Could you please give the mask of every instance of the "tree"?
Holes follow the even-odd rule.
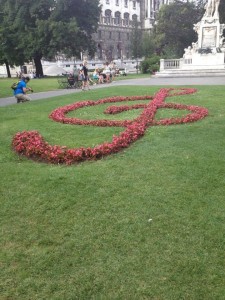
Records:
[[[187,2],[176,1],[169,5],[163,5],[160,10],[158,16],[156,25],[154,29],[154,39],[157,46],[159,52],[164,54],[171,58],[180,57],[183,55],[184,49],[188,46],[193,42],[197,40],[197,35],[193,29],[193,24],[197,23],[201,19],[199,11],[193,3]]]
[[[155,45],[154,38],[152,34],[148,32],[144,32],[143,34],[142,43],[142,49],[143,55],[144,57],[148,57],[152,56],[155,52]]]
[[[11,12],[10,7],[10,3],[8,3],[8,8],[5,4],[4,6],[5,2],[6,1],[0,0],[1,13],[0,14],[0,63],[6,65],[7,73],[8,77],[11,77],[10,70],[10,66],[16,65],[20,65],[24,63],[25,59],[23,52],[18,51],[17,46],[17,38],[16,33],[13,26],[15,14],[13,10]],[[9,8],[9,10],[6,9]]]
[[[196,0],[195,4],[197,8],[198,9],[200,14],[202,15],[200,16],[203,16],[205,11],[205,6],[208,1],[209,0]]]
[[[81,51],[88,51],[89,55],[94,55],[95,51],[95,44],[92,38],[92,34],[97,31],[99,17],[100,15],[101,9],[99,5],[99,0],[58,0],[56,8],[53,12],[50,21],[53,34],[57,41],[59,49],[69,56],[79,56]],[[68,31],[66,37],[64,31]],[[60,30],[61,27],[64,30]]]
[[[219,10],[220,22],[221,24],[225,24],[225,1],[223,0],[221,1],[220,2]],[[225,34],[224,35],[225,37]]]
[[[136,19],[134,20],[133,21],[133,27],[131,35],[131,50],[132,56],[136,59],[137,63],[136,69],[138,74],[138,58],[142,57],[143,53],[142,46],[142,31],[139,27],[138,21]]]
[[[41,0],[37,1],[29,0],[0,0],[4,11],[4,26],[9,25],[9,31],[14,33],[13,42],[16,46],[17,54],[13,53],[7,54],[11,61],[16,61],[16,56],[21,55],[23,62],[33,60],[35,64],[37,76],[43,76],[41,61],[43,57],[50,59],[54,57],[57,53],[62,52],[67,55],[76,55],[81,51],[93,51],[94,47],[91,35],[97,28],[100,11],[99,0]],[[0,52],[5,53],[5,50],[0,44]]]

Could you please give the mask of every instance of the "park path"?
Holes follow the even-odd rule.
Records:
[[[91,90],[92,89],[104,88],[108,86],[128,86],[132,85],[132,86],[136,85],[153,86],[174,86],[172,85],[180,86],[184,86],[191,85],[189,86],[198,85],[225,85],[225,77],[196,77],[174,78],[164,78],[148,77],[150,78],[130,79],[116,81],[110,84],[99,85],[91,86]],[[35,100],[51,98],[57,96],[65,95],[73,93],[81,92],[81,89],[64,89],[62,90],[58,90],[46,92],[34,93],[32,95],[32,101]],[[0,107],[1,107],[17,103],[16,102],[15,97],[10,97],[6,98],[0,98]]]

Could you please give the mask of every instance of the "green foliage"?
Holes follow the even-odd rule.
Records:
[[[92,35],[97,29],[100,12],[99,0],[58,0],[56,8],[52,13],[51,18],[53,34],[57,41],[58,46],[58,50],[69,56],[80,56],[80,51],[85,51],[87,50],[90,54],[94,54],[95,50],[95,45],[93,40]],[[62,25],[63,30],[59,30]]]
[[[5,63],[11,65],[22,65],[26,59],[25,58],[23,51],[20,51],[20,50],[17,43],[18,38],[17,36],[17,32],[15,26],[15,21],[16,13],[14,9],[13,8],[13,2],[11,1],[6,1],[0,0],[0,5],[1,9],[0,16],[0,62],[1,64]]]
[[[41,58],[44,57],[50,59],[60,52],[70,56],[75,56],[79,54],[81,50],[92,52],[95,50],[92,38],[92,33],[96,32],[100,11],[99,0],[46,0],[36,1],[30,0],[24,1],[0,0],[1,9],[2,11],[0,23],[1,27],[0,38],[0,53],[3,53],[3,57],[13,64],[22,65],[26,61],[33,59],[36,66],[37,75],[43,75],[41,63]]]
[[[196,0],[195,5],[196,3],[197,10],[198,8],[200,19],[204,14],[205,10],[205,6],[208,1],[209,0]]]
[[[220,21],[221,25],[223,23],[224,25],[225,21],[225,1],[223,0],[223,1],[221,0],[220,2],[219,11]],[[224,37],[225,35],[225,34],[223,35]]]
[[[134,58],[138,58],[142,57],[143,53],[142,44],[142,31],[139,26],[139,24],[135,19],[133,22],[133,27],[131,35],[131,49],[132,55]]]
[[[142,53],[144,57],[148,57],[152,56],[155,52],[155,44],[153,35],[147,32],[145,32],[142,37],[142,47],[143,53]]]
[[[193,29],[193,25],[199,20],[199,12],[193,3],[176,1],[168,5],[162,5],[158,15],[157,23],[154,29],[154,35],[156,44],[159,52],[167,56],[183,57],[184,49],[197,39],[197,36]]]
[[[154,55],[148,58],[145,58],[141,63],[141,69],[144,74],[148,73],[152,73],[159,70],[160,64],[160,57],[156,55]]]

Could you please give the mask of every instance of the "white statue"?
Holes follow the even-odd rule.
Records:
[[[200,31],[200,23],[196,23],[198,24],[194,24],[193,30],[199,35]]]
[[[205,7],[206,11],[204,15],[204,17],[218,17],[219,13],[218,15],[218,10],[220,2],[220,0],[208,0],[208,1]]]
[[[188,46],[188,48],[185,48],[184,51],[185,52],[183,56],[183,58],[187,58],[185,59],[190,58],[191,58],[192,54],[192,51],[191,46]]]
[[[197,47],[198,49],[197,41],[195,44],[193,41],[192,46],[192,54],[197,52]]]

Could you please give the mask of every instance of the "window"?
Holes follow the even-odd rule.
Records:
[[[127,7],[128,7],[128,0],[125,0],[124,2],[124,6]]]
[[[115,25],[119,25],[120,23],[121,16],[120,18],[120,12],[115,12],[115,22],[114,20]]]
[[[126,48],[126,57],[129,58],[130,57],[130,53],[129,48]]]
[[[132,16],[132,20],[133,22],[137,22],[138,18],[137,20],[137,15],[135,14],[133,15]]]
[[[136,1],[133,1],[133,9],[136,9]]]
[[[105,13],[105,22],[106,24],[110,24],[111,20],[111,10],[106,10]]]
[[[102,35],[102,33],[100,29],[98,32],[98,38],[101,39]]]
[[[119,6],[119,0],[116,0],[116,5]]]
[[[112,39],[112,32],[110,30],[109,35],[109,39]]]
[[[108,0],[106,0],[106,4],[110,4],[110,1]]]
[[[124,25],[127,26],[129,25],[129,13],[124,13]]]

